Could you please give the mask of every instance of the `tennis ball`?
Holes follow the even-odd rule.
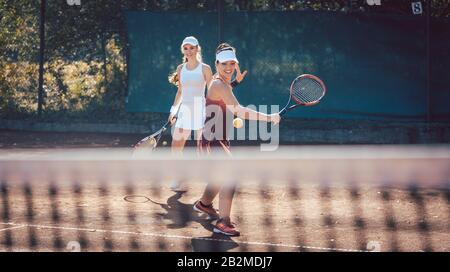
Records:
[[[167,141],[163,141],[162,143],[164,147],[165,146],[167,145]]]
[[[243,125],[244,124],[242,119],[240,118],[235,118],[233,121],[233,126],[236,128],[241,128]]]

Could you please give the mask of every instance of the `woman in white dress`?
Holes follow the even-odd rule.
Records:
[[[175,122],[175,127],[172,137],[171,150],[173,155],[180,155],[184,148],[186,142],[194,131],[195,138],[200,140],[202,129],[204,125],[205,117],[205,87],[212,81],[212,71],[209,65],[202,63],[201,48],[197,39],[193,36],[189,36],[184,39],[181,45],[181,49],[183,56],[183,63],[178,66],[176,70],[169,78],[169,82],[175,84],[178,88],[173,104],[170,110],[169,120],[173,126]],[[186,191],[186,186],[179,182],[173,182],[171,186],[172,190],[177,191]]]

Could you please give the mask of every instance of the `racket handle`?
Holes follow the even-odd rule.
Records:
[[[291,107],[286,107],[280,111],[279,115],[281,116],[285,114],[286,112],[295,108],[301,106],[301,104],[297,104],[293,105],[289,106]]]

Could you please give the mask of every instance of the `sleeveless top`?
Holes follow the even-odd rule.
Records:
[[[225,103],[221,100],[213,100],[209,98],[206,98],[206,115],[205,126],[203,132],[203,138],[208,141],[213,141],[228,140],[227,125],[227,108]]]
[[[212,151],[218,148],[223,150],[227,155],[231,156],[230,147],[230,143],[227,131],[228,131],[227,123],[227,106],[223,100],[214,100],[206,97],[206,114],[205,125],[203,129],[202,137],[198,146],[200,153],[212,153]],[[217,114],[221,114],[218,117]]]
[[[182,86],[182,104],[190,104],[194,103],[195,99],[201,98],[204,102],[206,82],[202,70],[203,64],[199,63],[195,69],[191,70],[187,70],[187,62],[182,67],[180,74],[180,82]]]

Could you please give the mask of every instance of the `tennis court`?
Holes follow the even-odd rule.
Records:
[[[130,160],[130,149],[102,149],[4,150],[0,156],[1,204],[0,250],[5,251],[236,251],[244,252],[303,251],[450,251],[450,210],[449,173],[450,149],[446,146],[316,146],[281,148],[278,152],[266,154],[247,148],[235,148],[235,158],[189,159],[173,160],[164,150],[147,158]],[[212,221],[192,210],[192,205],[202,193],[206,180],[218,182],[237,182],[238,187],[231,215],[241,231],[241,237],[229,237],[212,232]],[[189,189],[186,193],[170,191],[169,186],[170,180],[183,178],[188,183]]]
[[[243,252],[333,252],[450,251],[450,76],[450,11],[447,1],[296,1],[264,0],[258,1],[212,0],[190,1],[41,1],[0,1],[0,190],[0,252],[42,251]],[[236,187],[230,218],[242,232],[237,238],[215,233],[220,224],[193,210],[193,206],[210,183]],[[194,138],[184,138],[201,130],[203,151],[219,145],[234,157],[198,156]],[[231,230],[227,208],[221,207],[221,230]],[[183,182],[189,189],[183,192],[171,191],[170,186],[174,181]],[[210,106],[227,110],[215,112]],[[219,209],[218,198],[212,204]]]

